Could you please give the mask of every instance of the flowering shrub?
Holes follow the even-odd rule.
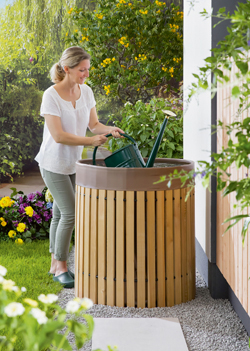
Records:
[[[15,188],[12,188],[13,192],[10,197],[7,196],[0,199],[0,241],[14,240],[17,244],[21,244],[24,242],[30,242],[35,239],[48,236],[50,222],[52,217],[52,204],[53,198],[46,188],[41,192],[32,193],[25,195],[21,192],[17,193]],[[21,195],[16,199],[13,197],[18,194]]]
[[[172,4],[169,8],[163,1],[137,0],[131,2],[123,0],[96,0],[96,11],[90,11],[76,8],[71,8],[68,12],[77,29],[67,37],[67,44],[81,46],[92,55],[91,66],[90,82],[109,96],[118,96],[123,103],[129,101],[133,104],[139,99],[145,102],[153,96],[157,95],[160,87],[166,85],[173,77],[178,81],[182,79],[183,31],[183,12]]]
[[[176,113],[177,117],[170,117],[167,124],[162,141],[158,150],[157,157],[179,158],[183,158],[183,131],[182,102],[181,98],[175,98],[173,97],[168,100],[160,98],[154,98],[148,103],[144,103],[140,100],[134,105],[128,102],[124,106],[124,108],[121,113],[122,117],[121,121],[115,121],[114,123],[119,127],[125,131],[125,133],[134,138],[138,146],[143,157],[148,157],[151,151],[165,117],[165,115],[161,110],[171,110]],[[128,141],[126,138],[118,139],[111,138],[109,142],[110,148],[114,151],[126,145]],[[114,120],[114,116],[112,114],[109,119]]]
[[[55,303],[58,299],[57,295],[51,294],[46,295],[40,294],[37,300],[26,298],[22,299],[22,293],[26,291],[25,287],[20,288],[16,286],[14,281],[5,279],[7,271],[6,267],[0,266],[0,330],[6,330],[6,336],[0,336],[0,350],[16,350],[16,342],[20,342],[23,346],[22,350],[28,351],[41,350],[55,350],[72,350],[72,346],[68,342],[67,337],[70,332],[74,333],[77,349],[79,349],[91,338],[94,326],[93,317],[85,312],[93,306],[93,302],[87,298],[76,298],[72,301],[68,301],[65,310]],[[71,319],[66,320],[66,313],[74,314]],[[85,324],[77,321],[80,316],[84,318]]]

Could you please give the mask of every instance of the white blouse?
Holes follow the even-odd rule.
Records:
[[[72,104],[72,103],[61,98],[53,86],[50,87],[44,92],[40,112],[40,116],[48,115],[59,116],[61,119],[62,127],[64,131],[78,136],[85,136],[87,127],[89,123],[90,111],[96,104],[93,93],[91,88],[85,84],[81,84],[80,87],[81,93],[80,97],[76,102],[75,109]],[[69,175],[75,173],[75,162],[81,158],[83,146],[75,146],[56,143],[49,131],[45,121],[44,125],[43,140],[39,152],[35,158],[41,168],[43,168],[54,173]]]

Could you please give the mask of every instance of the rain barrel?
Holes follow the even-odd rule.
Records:
[[[110,306],[147,308],[171,306],[189,301],[195,297],[195,237],[194,214],[194,189],[190,190],[187,183],[183,188],[180,180],[173,180],[171,187],[167,187],[167,182],[156,183],[161,176],[173,173],[174,169],[190,171],[194,168],[194,162],[188,160],[157,158],[155,162],[155,167],[149,168],[118,168],[106,167],[102,159],[97,159],[94,166],[91,159],[79,160],[76,164],[76,216],[75,239],[75,293],[77,297],[88,297],[96,304],[101,304]]]

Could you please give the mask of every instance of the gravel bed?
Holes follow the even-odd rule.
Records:
[[[125,308],[100,305],[94,305],[88,312],[94,317],[111,318],[149,318],[156,317],[160,318],[175,317],[179,319],[189,351],[249,351],[248,342],[248,335],[243,325],[228,300],[219,299],[215,300],[211,297],[208,289],[204,281],[197,271],[196,278],[196,296],[194,300],[178,305],[172,307],[154,308],[133,308],[129,307]],[[74,298],[74,289],[63,289],[59,295],[59,303],[63,308],[68,301]],[[74,247],[70,253],[68,265],[71,270],[74,270]],[[80,350],[83,351],[91,351],[91,341]],[[69,341],[73,343],[73,337],[69,335]]]

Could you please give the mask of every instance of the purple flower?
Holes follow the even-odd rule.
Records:
[[[194,178],[198,175],[197,174],[195,171],[193,174],[193,178]]]
[[[41,208],[42,206],[43,208],[44,202],[40,201],[39,201],[37,201],[36,204],[36,206]]]
[[[35,197],[35,193],[31,193],[27,195],[27,199],[30,201],[33,201]]]
[[[31,57],[29,59],[30,62],[33,62],[34,59]]]
[[[248,46],[250,46],[250,40],[247,41]]]
[[[204,170],[201,174],[201,178],[203,178],[206,174],[206,172]]]
[[[16,226],[18,226],[18,221],[13,221],[14,226],[18,227]]]
[[[40,197],[42,196],[42,193],[37,191],[36,194],[37,195]]]
[[[246,177],[248,177],[248,173],[246,173]]]
[[[39,224],[43,223],[42,222],[42,218],[37,214],[35,214],[34,216],[33,214],[33,219]]]
[[[22,204],[19,206],[18,212],[21,214],[24,214],[25,212],[25,207],[26,207],[29,205],[26,203]]]
[[[28,217],[27,219],[30,225],[31,221],[32,223],[32,218]]]
[[[18,199],[18,202],[21,204],[23,201],[23,197],[21,195]]]

